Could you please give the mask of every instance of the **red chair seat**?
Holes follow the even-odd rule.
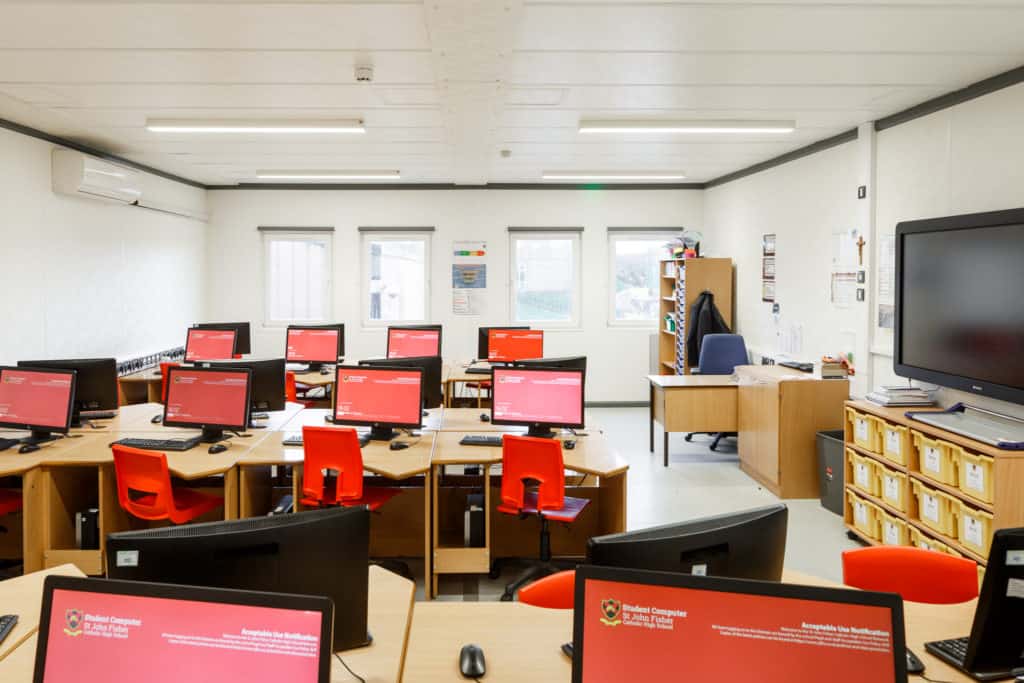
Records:
[[[520,602],[534,606],[552,609],[573,609],[575,593],[575,570],[567,570],[546,577],[532,583],[520,589],[518,596]]]
[[[168,520],[175,524],[184,524],[223,505],[223,498],[182,487],[173,487],[168,468],[166,454],[112,444],[119,504],[124,510],[135,517],[146,520]]]
[[[14,490],[0,489],[0,515],[5,515],[17,512],[22,509],[22,494],[20,490]]]
[[[176,511],[172,511],[168,517],[174,524],[181,524],[192,520],[216,509],[223,504],[223,498],[186,488],[172,488],[172,495],[175,509],[180,510],[187,510],[187,514],[180,514]],[[157,498],[156,494],[147,494],[136,498],[133,502],[139,505],[150,507],[155,505]]]
[[[877,546],[846,551],[842,555],[844,584],[864,590],[897,593],[906,601],[932,604],[955,604],[970,601],[978,596],[977,564],[973,561],[920,548],[897,546]]]
[[[544,517],[550,520],[569,523],[574,522],[589,503],[590,499],[568,497],[564,497],[564,506],[560,509],[538,510],[538,492],[525,492],[523,498],[523,505],[521,509],[505,503],[498,504],[497,509],[503,513],[516,515],[521,513],[534,515],[539,512]]]
[[[335,500],[333,492],[325,496],[323,501],[319,501],[313,498],[305,497],[301,500],[303,506],[312,507],[329,507],[333,506],[352,507],[365,506],[373,513],[393,498],[401,493],[401,489],[382,487],[364,487],[362,497],[355,499],[346,499],[339,501]]]

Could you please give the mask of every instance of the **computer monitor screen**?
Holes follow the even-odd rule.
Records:
[[[421,399],[423,372],[421,368],[398,369],[394,368],[376,368],[364,366],[338,366],[336,378],[334,423],[338,424],[374,427],[373,438],[388,439],[393,437],[392,428],[418,429],[422,425]]]
[[[833,683],[903,683],[907,682],[902,601],[898,595],[763,582],[697,577],[667,573],[582,566],[577,570],[574,618],[573,683],[619,683],[625,680],[732,681],[755,680],[761,683],[792,683],[819,679],[824,675]]]
[[[499,327],[482,327],[478,328],[478,342],[477,359],[482,360],[487,360],[489,356],[489,334],[491,330],[530,330],[529,326],[503,326]]]
[[[237,331],[229,329],[217,329],[189,328],[187,336],[185,358],[185,362],[193,362],[229,359],[233,357]]]
[[[117,363],[116,358],[98,358],[92,359],[41,360],[18,361],[18,367],[28,367],[73,370],[77,372],[75,391],[74,408],[75,413],[90,411],[107,411],[119,409]]]
[[[537,358],[543,356],[544,340],[544,332],[540,330],[514,330],[490,329],[489,335],[487,360],[491,362],[503,362],[508,363],[527,358]]]
[[[397,358],[435,356],[441,356],[441,337],[442,329],[440,325],[424,326],[389,327],[387,341],[387,358]]]
[[[201,329],[234,329],[237,333],[233,355],[243,355],[251,353],[251,334],[249,322],[213,322],[211,323],[197,323],[193,327]]]
[[[80,578],[49,576],[45,581],[33,683],[74,683],[94,680],[106,683],[180,683],[184,681],[245,681],[255,683],[329,683],[331,663],[330,634],[333,608],[328,598]]]
[[[250,360],[234,362],[216,363],[204,363],[204,367],[224,370],[243,369],[248,369],[252,371],[251,402],[251,410],[256,411],[277,411],[284,410],[286,406],[285,393],[285,371],[286,364],[284,359],[269,359],[265,360]]]
[[[582,428],[584,424],[584,373],[578,370],[559,370],[512,368],[494,368],[493,373],[492,423],[497,425],[526,426],[530,428],[530,433],[539,436],[549,436],[549,428]]]
[[[22,430],[31,430],[36,438],[45,438],[52,432],[67,432],[70,426],[76,386],[76,371],[19,367],[0,367],[0,427]]]
[[[367,616],[370,513],[364,506],[311,511],[257,518],[109,534],[106,548],[107,576],[113,579],[287,593],[322,595],[331,599],[335,605],[334,650],[345,650],[367,645]]]
[[[163,422],[165,426],[203,429],[206,440],[223,438],[222,430],[244,431],[248,427],[251,397],[251,371],[247,369],[224,370],[186,367],[173,367],[168,369],[167,392]]]
[[[359,362],[360,366],[401,368],[405,367],[422,368],[423,372],[422,388],[423,404],[424,409],[430,409],[440,407],[443,403],[443,394],[441,385],[442,379],[443,361],[439,355],[419,358],[373,359],[364,360]]]
[[[778,504],[746,511],[703,518],[687,522],[591,538],[588,542],[587,561],[590,565],[675,572],[729,578],[777,581],[781,579],[786,547],[788,512],[786,505]]]
[[[307,326],[289,326],[286,335],[286,358],[287,362],[303,363],[335,364],[344,354],[344,325]]]

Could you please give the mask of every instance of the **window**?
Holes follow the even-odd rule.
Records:
[[[364,319],[367,323],[414,322],[425,322],[428,317],[429,287],[429,234],[365,232],[363,238],[364,260],[364,280],[366,287],[364,294]]]
[[[265,320],[267,324],[285,324],[293,322],[325,322],[330,317],[331,301],[332,234],[328,232],[310,233],[264,231],[266,296],[265,301]]]
[[[611,260],[611,280],[610,323],[621,325],[651,325],[656,324],[660,309],[660,260],[668,256],[667,244],[672,235],[646,234],[628,231],[618,232],[609,231],[609,249]]]
[[[514,322],[570,326],[578,324],[580,238],[578,233],[552,233],[514,233],[511,240],[512,308],[512,318]]]

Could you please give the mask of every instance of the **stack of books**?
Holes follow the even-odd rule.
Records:
[[[866,395],[867,400],[884,407],[929,406],[936,404],[934,393],[917,387],[907,386],[883,386]]]

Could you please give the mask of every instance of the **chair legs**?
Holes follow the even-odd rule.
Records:
[[[513,600],[516,593],[524,586],[534,581],[559,572],[566,569],[575,568],[576,563],[571,561],[557,561],[552,559],[549,523],[547,519],[541,516],[541,527],[539,553],[539,560],[528,560],[529,565],[528,569],[511,583],[507,585],[500,599],[505,602]],[[492,576],[497,577],[494,573],[496,568],[500,573],[500,567],[509,564],[498,559],[492,567]]]
[[[730,437],[735,437],[738,435],[733,432],[721,432],[716,434],[714,440],[710,446],[710,450],[716,451],[719,444],[722,439]]]

